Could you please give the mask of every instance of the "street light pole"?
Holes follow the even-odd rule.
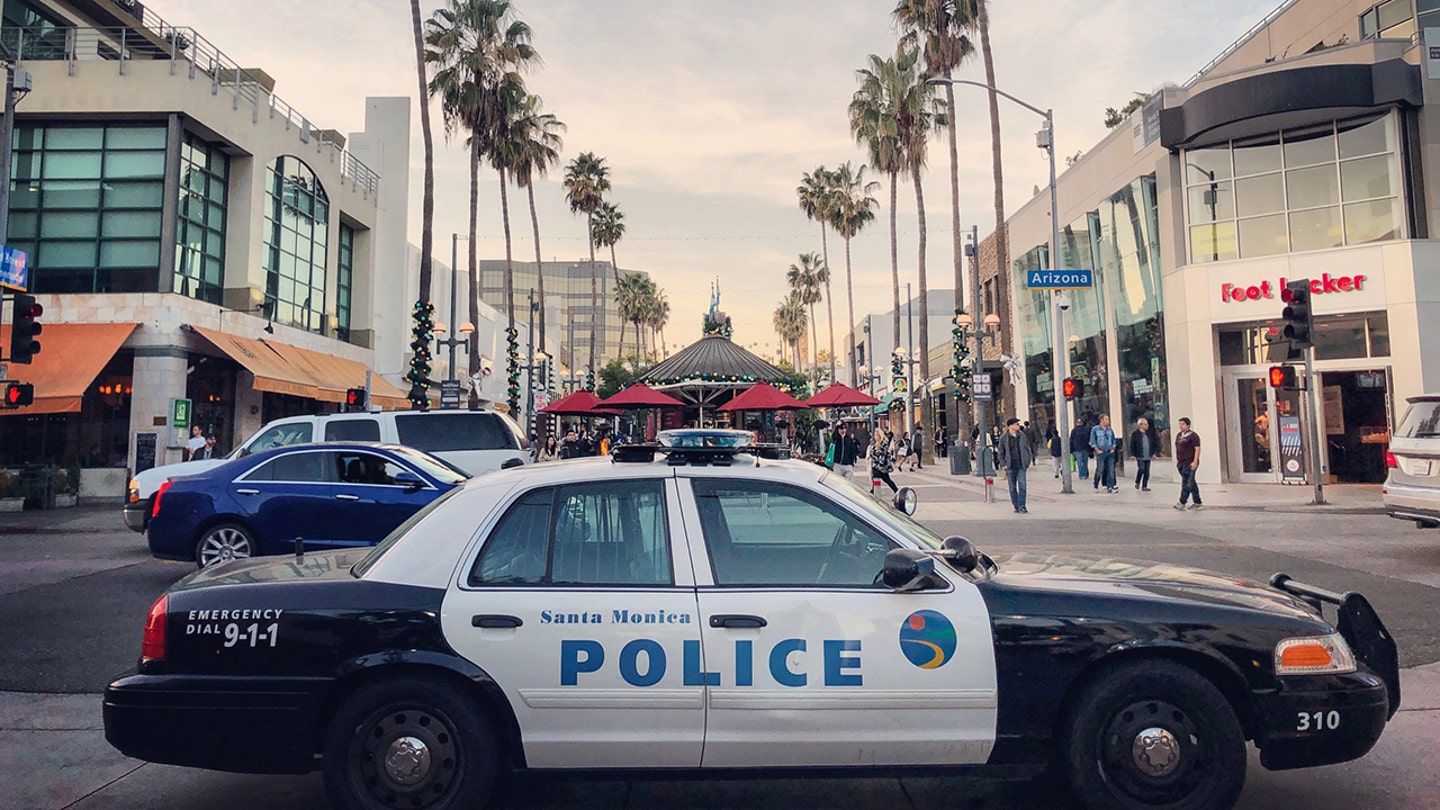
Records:
[[[456,281],[458,261],[458,233],[452,233],[452,253],[450,295],[450,315],[449,324],[454,329],[456,322],[456,307],[457,285]],[[456,344],[452,341],[449,346],[449,371],[448,380],[453,381],[457,379],[455,371],[456,353]]]
[[[935,85],[960,84],[975,86],[993,92],[1042,117],[1045,123],[1044,128],[1037,136],[1037,146],[1046,149],[1049,161],[1051,218],[1052,229],[1050,251],[1050,269],[1058,269],[1059,250],[1058,200],[1056,182],[1056,166],[1053,109],[1043,110],[991,85],[976,81],[935,77],[927,80],[927,84]],[[1051,303],[1053,329],[1052,342],[1052,379],[1055,414],[1063,459],[1069,457],[1069,417],[1060,381],[1068,375],[1068,359],[1065,354],[1063,322],[1063,311],[1059,305],[1059,296],[1052,292]],[[1062,464],[1062,493],[1073,494],[1072,479],[1069,464]]]

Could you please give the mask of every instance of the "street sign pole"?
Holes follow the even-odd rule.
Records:
[[[1304,352],[1304,363],[1306,383],[1306,401],[1308,413],[1310,443],[1311,447],[1309,470],[1314,487],[1314,505],[1322,505],[1326,503],[1323,492],[1320,435],[1320,425],[1321,413],[1319,408],[1318,381],[1315,375],[1313,362],[1315,353],[1314,345],[1310,345]]]

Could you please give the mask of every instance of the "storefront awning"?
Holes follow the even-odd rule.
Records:
[[[136,327],[137,323],[45,323],[39,339],[43,349],[29,365],[11,363],[8,370],[8,379],[35,384],[35,399],[32,405],[14,410],[0,410],[2,415],[26,415],[80,412],[82,396]],[[10,325],[0,326],[0,346],[9,346]]]
[[[344,403],[346,389],[365,386],[367,366],[362,362],[340,358],[269,339],[265,340],[238,336],[196,326],[192,328],[215,346],[254,374],[256,390],[299,396],[326,402]],[[402,408],[408,405],[405,393],[375,373],[371,373],[371,403],[384,408]]]

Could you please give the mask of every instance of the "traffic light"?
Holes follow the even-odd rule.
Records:
[[[1067,377],[1062,381],[1062,393],[1067,400],[1074,400],[1084,397],[1084,382],[1081,378]]]
[[[16,293],[14,301],[9,362],[28,364],[32,362],[32,357],[40,352],[42,344],[35,338],[42,332],[42,326],[37,320],[43,313],[43,307],[36,301],[35,297],[24,293]]]
[[[550,384],[550,362],[548,358],[542,358],[538,370],[538,388],[541,390],[549,390]]]
[[[1296,371],[1293,366],[1281,365],[1269,367],[1269,383],[1272,388],[1283,390],[1294,390],[1298,388]]]
[[[367,401],[367,392],[365,388],[349,388],[346,393],[345,404],[347,410],[362,410],[366,407]]]
[[[7,408],[17,408],[32,405],[34,400],[34,385],[28,383],[10,382],[5,384],[3,405]]]
[[[1287,286],[1286,305],[1282,313],[1282,317],[1285,323],[1281,331],[1282,336],[1289,342],[1293,360],[1295,354],[1313,345],[1313,314],[1311,308],[1311,290],[1309,280],[1291,281]]]

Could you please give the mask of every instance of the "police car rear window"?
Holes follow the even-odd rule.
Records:
[[[395,418],[399,443],[427,452],[494,450],[514,450],[519,446],[513,434],[501,423],[502,417],[494,413],[476,412],[449,415],[425,414],[399,414]]]

